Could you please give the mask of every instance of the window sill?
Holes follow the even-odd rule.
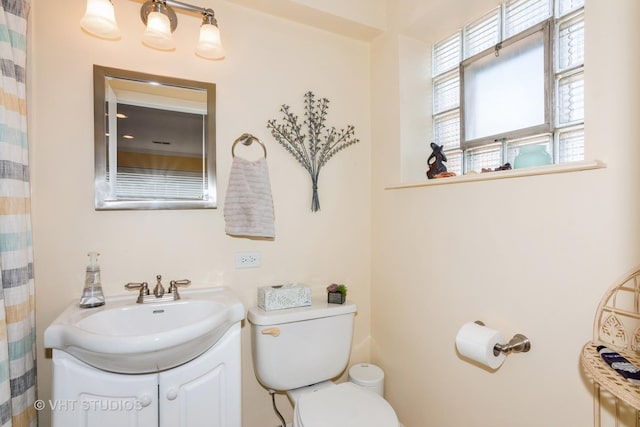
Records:
[[[606,164],[599,160],[593,160],[554,165],[544,166],[493,172],[480,173],[474,174],[429,180],[424,182],[411,183],[386,186],[384,190],[391,190],[453,184],[513,178],[574,172],[606,168]]]

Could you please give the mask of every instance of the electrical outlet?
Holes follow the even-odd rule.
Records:
[[[237,252],[235,258],[236,268],[240,269],[245,268],[255,268],[260,267],[261,259],[260,252]]]

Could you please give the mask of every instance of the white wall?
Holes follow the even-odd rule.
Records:
[[[640,175],[638,168],[640,129],[639,38],[640,7],[635,0],[620,0],[613,8],[611,3],[586,0],[586,117],[587,158],[604,160],[608,168],[594,171],[386,191],[383,186],[400,182],[403,176],[400,140],[392,137],[408,130],[399,119],[404,84],[398,74],[404,65],[401,52],[408,52],[401,37],[389,33],[374,42],[372,52],[373,217],[372,266],[372,361],[385,368],[387,397],[407,427],[565,426],[592,425],[591,388],[578,363],[582,345],[591,338],[593,317],[600,297],[612,283],[640,260]],[[497,372],[490,372],[460,359],[454,347],[455,334],[463,323],[478,319],[510,336],[518,332],[529,336],[533,345],[530,353],[511,355]],[[437,15],[438,25],[423,40],[434,41],[460,26],[460,10],[477,4],[470,0],[459,0]],[[426,143],[423,158],[425,165],[428,154]],[[376,120],[384,114],[390,121]],[[441,31],[447,22],[451,30]]]
[[[200,19],[180,12],[176,37],[178,49],[170,53],[151,50],[140,43],[143,26],[139,18],[139,1],[115,0],[116,16],[123,33],[122,41],[109,42],[84,34],[78,25],[85,8],[85,0],[72,0],[62,7],[56,2],[34,0],[30,17],[29,96],[29,132],[31,155],[33,231],[37,296],[38,398],[50,399],[51,361],[45,354],[42,339],[44,329],[69,303],[80,298],[88,250],[100,251],[105,294],[123,294],[125,282],[151,280],[159,273],[166,278],[190,278],[195,286],[222,285],[231,287],[248,307],[255,304],[256,287],[292,280],[310,284],[319,297],[329,282],[340,281],[349,285],[349,297],[358,304],[353,357],[356,362],[369,359],[370,219],[370,152],[369,45],[281,19],[219,0],[206,5],[215,9],[228,55],[224,61],[212,62],[197,58],[193,52]],[[92,64],[217,83],[217,128],[219,209],[215,210],[95,212],[93,205],[93,157]],[[222,210],[231,160],[230,150],[233,140],[243,132],[251,132],[266,143],[276,215],[276,239],[272,242],[232,238],[225,235]],[[267,132],[266,120],[280,118],[279,107],[286,102],[302,117],[302,96],[308,89],[331,100],[327,123],[342,128],[352,123],[361,142],[338,154],[323,169],[319,180],[321,212],[310,213],[311,187],[307,173]],[[256,382],[251,365],[249,327],[243,324],[243,411],[245,427],[260,427],[278,424],[267,392]],[[250,270],[235,270],[234,253],[248,250],[262,252],[262,268]],[[42,427],[49,425],[49,414],[43,411],[40,418]],[[290,414],[285,397],[279,396],[279,405]],[[144,331],[146,325],[131,325]]]

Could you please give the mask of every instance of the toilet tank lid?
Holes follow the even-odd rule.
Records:
[[[258,307],[249,308],[247,317],[250,323],[257,325],[275,325],[280,324],[341,315],[348,314],[357,312],[355,303],[346,302],[342,304],[330,304],[325,301],[313,299],[311,306],[293,308],[277,310],[266,311]]]

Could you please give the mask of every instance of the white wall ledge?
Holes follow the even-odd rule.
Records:
[[[441,185],[460,184],[460,183],[484,181],[544,175],[592,170],[606,168],[606,164],[599,160],[592,160],[553,165],[543,166],[492,172],[470,174],[444,178],[427,180],[423,182],[419,182],[386,186],[384,190],[392,190]]]

